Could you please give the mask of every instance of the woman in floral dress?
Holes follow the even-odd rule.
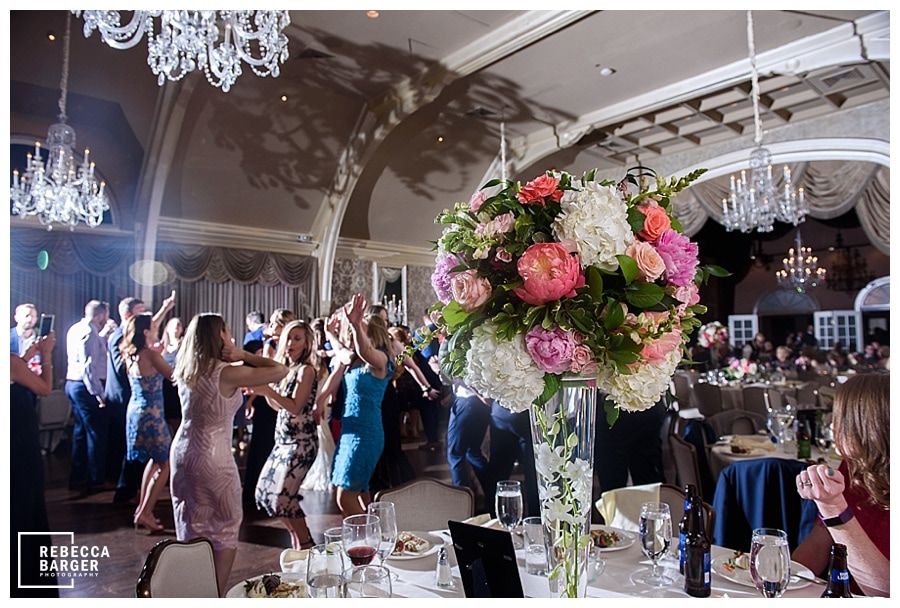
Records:
[[[153,532],[163,531],[163,526],[153,513],[154,508],[165,485],[169,472],[169,451],[171,443],[170,429],[164,418],[163,391],[163,378],[171,379],[173,370],[160,353],[150,347],[157,333],[157,329],[150,313],[142,313],[129,318],[125,324],[120,348],[132,391],[126,414],[127,460],[146,462],[142,480],[139,504],[134,515],[134,527],[142,526]]]
[[[292,548],[299,550],[312,547],[314,543],[305,520],[305,514],[300,505],[300,487],[316,458],[318,446],[317,424],[321,414],[315,407],[318,378],[316,361],[318,348],[311,327],[304,321],[295,320],[288,323],[282,331],[274,359],[289,366],[288,375],[274,388],[269,385],[252,389],[254,394],[264,396],[270,407],[278,412],[274,446],[259,476],[255,494],[257,505],[272,517],[278,517],[291,535]]]

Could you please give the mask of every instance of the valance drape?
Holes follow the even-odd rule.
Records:
[[[130,237],[123,237],[99,234],[75,233],[63,230],[46,231],[27,228],[10,228],[10,256],[12,266],[23,270],[34,269],[41,251],[47,252],[48,270],[54,273],[70,275],[83,271],[97,275],[110,275],[130,266],[134,259],[134,239]]]
[[[157,247],[160,260],[171,266],[180,280],[192,281],[205,279],[215,283],[231,281],[243,284],[256,283],[269,286],[279,284],[295,287],[306,286],[310,281],[315,281],[316,263],[315,258],[294,255],[237,249],[179,244],[160,242]]]

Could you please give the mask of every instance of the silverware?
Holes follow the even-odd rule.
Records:
[[[823,585],[827,585],[827,581],[817,577],[810,577],[800,574],[794,573],[793,576],[795,576],[799,579],[816,584]]]

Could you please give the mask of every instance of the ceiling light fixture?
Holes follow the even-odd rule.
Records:
[[[755,148],[750,157],[750,173],[748,181],[747,170],[742,170],[739,180],[731,176],[730,199],[722,199],[722,222],[728,232],[738,229],[742,232],[772,232],[775,219],[796,226],[803,221],[809,210],[802,187],[796,193],[793,188],[791,172],[787,164],[783,167],[781,187],[776,189],[772,174],[771,153],[762,144],[762,128],[759,106],[759,87],[754,40],[752,11],[747,10],[748,45],[751,65],[751,96],[754,112]]]
[[[370,10],[366,12],[366,15],[370,18],[374,19],[379,17],[380,13],[376,10]]]
[[[242,61],[247,63],[258,76],[280,76],[280,66],[288,57],[288,37],[282,32],[290,23],[289,11],[251,11],[171,10],[133,11],[131,21],[123,26],[120,11],[78,10],[72,12],[77,16],[84,15],[84,36],[89,37],[95,28],[99,30],[103,41],[114,49],[128,49],[136,45],[146,32],[148,40],[148,62],[161,87],[166,79],[176,82],[195,69],[202,69],[211,84],[227,92],[242,73]],[[154,20],[160,17],[159,32],[154,34]],[[216,15],[222,22],[222,32]]]
[[[110,208],[104,191],[105,183],[96,181],[94,163],[89,161],[89,150],[85,149],[82,165],[77,165],[73,149],[76,143],[75,130],[67,124],[66,106],[69,68],[71,15],[67,14],[63,53],[63,66],[61,75],[58,123],[51,125],[48,130],[47,140],[48,154],[46,166],[43,161],[40,142],[35,143],[34,155],[28,153],[26,171],[20,176],[18,170],[13,171],[13,184],[10,190],[12,214],[23,216],[36,215],[41,224],[51,231],[54,223],[66,224],[72,229],[81,221],[94,228],[102,223],[104,211]]]
[[[778,284],[787,288],[792,288],[803,294],[807,289],[816,287],[820,282],[825,280],[826,270],[818,267],[818,258],[812,254],[811,248],[802,245],[800,232],[798,228],[795,240],[796,248],[792,247],[788,251],[788,257],[783,259],[783,269],[776,271],[776,277]]]

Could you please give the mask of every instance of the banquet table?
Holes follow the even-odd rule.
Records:
[[[587,584],[587,597],[688,597],[683,590],[683,577],[679,572],[674,546],[660,564],[675,582],[670,587],[656,588],[635,580],[650,568],[650,561],[642,554],[637,533],[629,532],[635,542],[623,548],[602,551],[606,569]],[[431,537],[443,538],[452,567],[454,587],[450,589],[439,589],[435,583],[435,570],[438,553],[434,552],[417,559],[398,561],[388,558],[385,565],[399,576],[392,586],[393,597],[420,598],[465,598],[463,587],[448,530],[430,532]],[[754,587],[724,578],[718,565],[732,555],[733,550],[713,545],[711,558],[713,562],[712,597],[761,597]],[[518,549],[516,553],[523,590],[526,597],[551,597],[546,576],[537,576],[526,573],[524,563],[524,550]],[[784,596],[788,598],[819,597],[825,587],[794,578]],[[236,585],[233,593],[242,585]]]
[[[717,480],[722,470],[733,463],[750,459],[773,457],[788,459],[797,459],[797,447],[795,442],[777,444],[774,450],[757,449],[747,454],[734,454],[731,449],[731,442],[732,436],[725,436],[716,443],[709,447],[708,459],[710,470],[714,480]],[[811,460],[817,461],[821,458],[836,468],[841,461],[833,450],[823,451],[814,444],[811,448]],[[765,442],[766,437],[758,436],[747,436]]]

